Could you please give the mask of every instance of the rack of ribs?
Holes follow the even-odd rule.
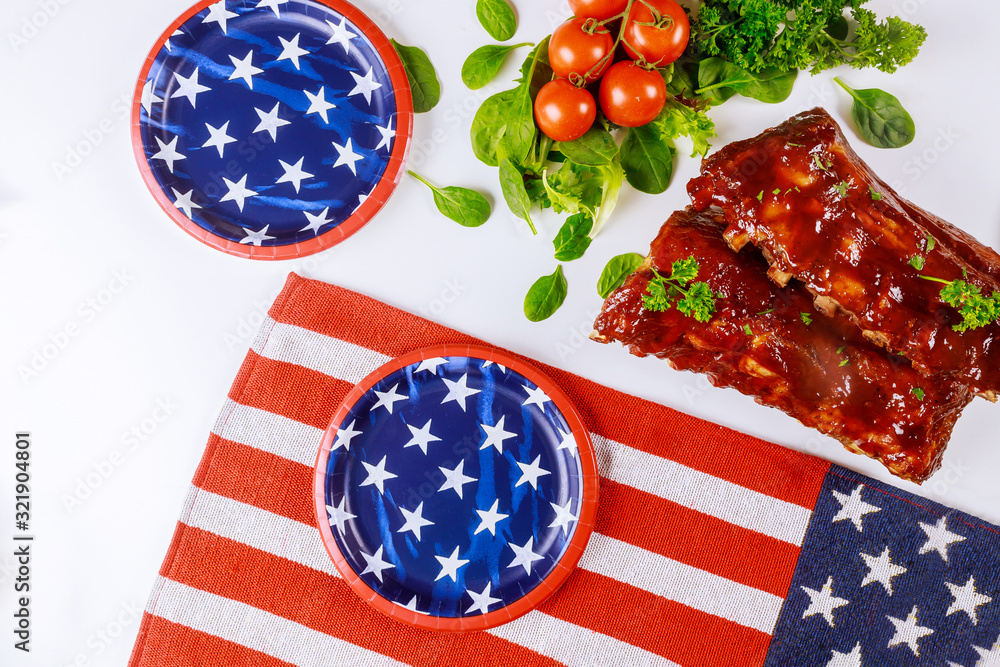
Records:
[[[847,448],[880,461],[894,474],[920,484],[936,470],[957,418],[974,395],[965,385],[949,377],[926,377],[915,371],[909,361],[872,343],[843,315],[824,317],[814,310],[812,295],[799,283],[778,286],[767,278],[768,265],[763,256],[751,248],[736,255],[722,238],[725,225],[717,210],[698,212],[690,208],[675,213],[662,227],[644,264],[607,299],[595,325],[594,339],[604,343],[620,341],[635,355],[664,357],[675,369],[705,373],[716,386],[734,388],[841,441]],[[646,309],[642,299],[654,271],[669,277],[673,262],[693,255],[699,263],[698,280],[707,282],[716,296],[716,313],[704,324],[672,308],[660,313]]]
[[[953,326],[962,321],[959,311],[941,301],[942,285],[920,276],[965,281],[980,288],[986,296],[1000,290],[1000,255],[964,232],[904,200],[873,173],[848,144],[836,122],[820,108],[796,116],[754,138],[728,145],[705,160],[700,175],[687,185],[694,205],[699,211],[714,206],[720,208],[726,221],[725,240],[737,252],[749,243],[757,246],[768,260],[770,277],[781,286],[795,277],[813,294],[816,307],[828,315],[843,311],[871,341],[911,360],[914,368],[927,377],[949,375],[992,401],[1000,389],[1000,324],[959,332]]]

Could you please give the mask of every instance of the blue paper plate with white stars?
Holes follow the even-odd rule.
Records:
[[[231,254],[256,259],[285,259],[308,255],[338,243],[362,227],[386,203],[401,176],[412,132],[412,99],[405,71],[389,40],[363,13],[343,0],[209,0],[193,6],[164,32],[145,62],[135,90],[132,117],[133,146],[144,180],[158,202],[176,223],[204,243]]]
[[[382,612],[410,625],[441,630],[478,630],[506,623],[530,611],[562,584],[574,568],[588,541],[596,514],[598,476],[590,436],[568,398],[551,380],[512,356],[492,349],[468,346],[443,346],[410,353],[383,366],[351,390],[327,431],[316,463],[315,502],[320,532],[338,570],[356,593]]]

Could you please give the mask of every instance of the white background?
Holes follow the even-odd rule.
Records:
[[[627,251],[645,252],[663,219],[687,202],[684,186],[698,165],[683,152],[670,191],[655,198],[626,189],[611,223],[583,259],[564,266],[571,290],[565,305],[550,321],[531,325],[520,312],[523,295],[534,279],[555,269],[551,241],[559,225],[553,217],[539,216],[541,234],[533,239],[500,202],[486,227],[466,230],[436,214],[429,191],[407,177],[380,216],[345,243],[304,262],[266,263],[233,258],[198,243],[170,221],[145,189],[132,155],[127,107],[140,66],[160,33],[189,6],[188,0],[4,0],[0,22],[0,285],[2,359],[0,375],[0,665],[123,665],[129,655],[139,623],[128,610],[142,607],[167,548],[180,507],[217,412],[248,348],[251,332],[290,271],[342,285],[588,378],[835,462],[1000,523],[1000,408],[977,399],[958,424],[942,471],[922,489],[891,478],[880,466],[733,391],[711,390],[701,378],[585,340],[598,307],[595,281],[608,258]],[[896,94],[917,120],[918,138],[907,148],[886,151],[870,148],[847,129],[857,151],[903,194],[995,247],[1000,247],[1000,191],[995,157],[999,154],[1000,4],[988,1],[876,0],[869,5],[882,16],[893,12],[926,25],[931,36],[916,62],[894,75],[848,70],[800,78],[789,101],[772,106],[737,97],[712,113],[720,131],[715,146],[753,135],[803,109],[822,104],[843,123],[848,120],[849,98],[830,82],[839,73],[856,88],[879,86]],[[410,165],[435,182],[475,187],[498,199],[495,171],[475,161],[467,139],[472,116],[482,97],[460,84],[463,57],[490,39],[475,19],[473,0],[358,0],[391,37],[426,49],[438,69],[444,96],[434,112],[417,117]],[[28,657],[11,649],[14,432],[32,432],[34,562],[32,575],[33,651]],[[521,19],[515,41],[537,41],[570,13],[555,0],[516,0]],[[18,371],[72,324],[79,332],[31,378]],[[117,450],[122,458],[96,488],[80,487]],[[123,440],[127,431],[144,426],[152,433],[131,450]],[[72,151],[89,152],[69,174],[57,175],[55,165],[68,162]],[[157,400],[177,405],[153,430]],[[104,293],[118,271],[128,282],[119,294]],[[503,70],[502,81],[512,79],[524,50]],[[69,508],[66,499],[82,490],[90,496]],[[113,296],[99,313],[85,303]],[[47,1],[52,17],[39,14]]]

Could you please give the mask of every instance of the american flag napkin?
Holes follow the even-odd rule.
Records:
[[[613,665],[885,667],[899,665],[1000,666],[1000,528],[820,460],[693,418],[528,360],[559,384],[575,403],[594,441],[601,478],[597,523],[587,549],[567,583],[537,609],[511,623],[484,632],[440,633],[411,628],[370,609],[338,575],[315,527],[312,494],[313,466],[324,429],[352,386],[388,360],[418,348],[445,343],[478,344],[482,342],[350,291],[291,275],[250,350],[212,432],[146,610],[129,666],[528,665]]]

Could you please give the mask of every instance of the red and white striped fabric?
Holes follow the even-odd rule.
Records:
[[[701,667],[762,664],[829,464],[624,394],[530,360],[565,389],[591,431],[602,479],[596,529],[577,569],[562,588],[536,610],[514,622],[485,632],[449,634],[420,630],[396,622],[367,607],[338,576],[316,529],[312,505],[313,465],[324,429],[351,386],[389,359],[424,346],[482,342],[355,293],[292,275],[248,354],[212,433],[144,616],[129,666],[340,665],[676,665]]]

